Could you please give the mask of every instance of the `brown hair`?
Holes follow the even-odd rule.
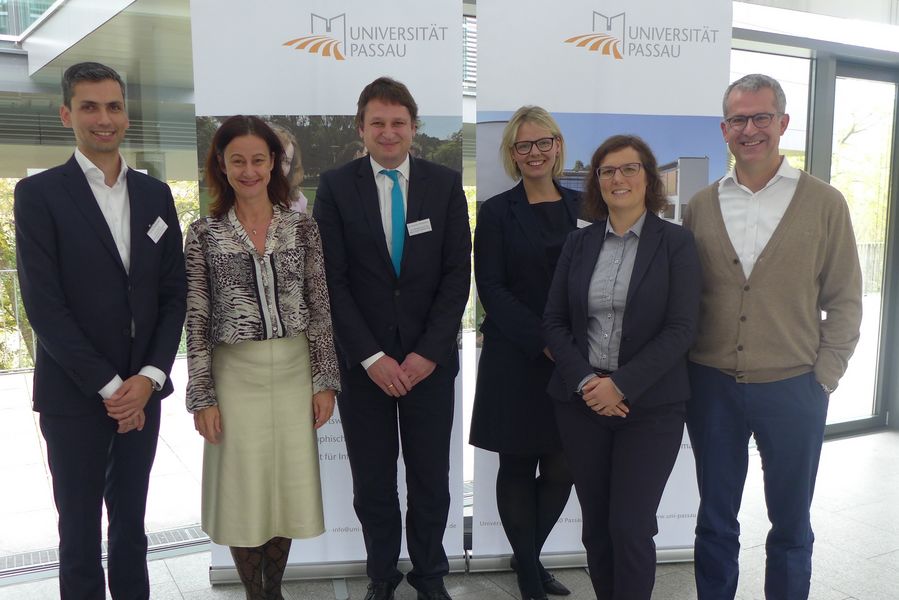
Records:
[[[418,125],[418,106],[405,84],[388,77],[379,77],[364,88],[360,94],[357,104],[356,127],[363,128],[365,109],[369,101],[377,99],[388,104],[398,104],[407,108],[410,115],[413,127]]]
[[[217,218],[226,214],[235,203],[235,194],[223,171],[224,163],[224,150],[235,138],[247,135],[252,135],[260,138],[266,143],[273,158],[273,166],[267,189],[270,202],[284,209],[290,209],[290,186],[280,167],[284,152],[283,145],[273,130],[263,121],[256,116],[235,115],[225,120],[214,134],[205,162],[205,181],[212,197],[209,207],[210,214]]]
[[[596,171],[606,157],[611,153],[628,148],[632,148],[638,153],[646,179],[646,191],[644,201],[647,210],[656,214],[660,212],[667,206],[667,202],[656,159],[647,143],[639,137],[634,135],[614,135],[605,140],[594,152],[586,178],[583,196],[583,211],[586,218],[593,221],[606,218],[609,214],[608,207],[602,195]]]

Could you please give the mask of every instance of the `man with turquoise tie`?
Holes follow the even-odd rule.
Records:
[[[365,87],[359,97],[356,125],[369,154],[322,175],[312,211],[321,232],[341,374],[341,390],[337,400],[354,482],[354,507],[363,529],[370,582],[365,600],[392,600],[403,575],[397,568],[403,530],[397,490],[396,463],[402,439],[407,485],[407,544],[413,567],[407,578],[421,600],[448,600],[442,577],[448,573],[448,563],[442,543],[450,501],[448,485],[449,449],[453,415],[454,382],[458,367],[457,334],[469,291],[471,242],[467,208],[459,172],[408,155],[417,127],[417,104],[404,84],[383,76]]]

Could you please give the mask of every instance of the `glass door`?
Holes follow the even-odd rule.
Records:
[[[835,85],[830,182],[844,194],[849,205],[863,274],[863,319],[860,339],[845,375],[830,400],[827,425],[844,424],[831,430],[883,419],[877,399],[883,306],[885,251],[887,244],[888,212],[890,201],[897,92],[896,73],[837,65]]]

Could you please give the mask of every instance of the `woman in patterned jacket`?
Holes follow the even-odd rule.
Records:
[[[285,151],[275,132],[259,118],[236,115],[226,120],[214,135],[206,162],[206,181],[212,196],[210,215],[190,225],[185,248],[188,289],[187,339],[189,380],[185,399],[199,433],[205,438],[202,495],[202,527],[214,542],[229,546],[248,599],[281,599],[281,582],[292,539],[319,536],[324,530],[316,430],[331,418],[339,382],[319,233],[315,222],[305,214],[289,211],[289,183],[279,167]]]

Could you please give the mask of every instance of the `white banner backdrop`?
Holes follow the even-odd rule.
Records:
[[[249,11],[245,0],[191,0],[196,116],[217,117],[234,114],[277,115],[355,115],[358,96],[363,87],[381,74],[393,77],[406,84],[415,97],[423,123],[420,131],[461,130],[461,2],[422,3],[411,0],[396,0],[387,5],[355,0],[270,0]],[[352,506],[352,480],[338,411],[318,433],[326,532],[318,538],[293,541],[288,567],[288,577],[364,574],[365,551],[360,527]],[[456,383],[456,417],[453,428],[450,479],[452,499],[444,543],[452,569],[464,568],[462,488],[462,391],[460,374]],[[228,548],[212,547],[212,580],[218,581],[236,580]],[[401,505],[405,498],[405,474],[400,457],[398,479]],[[333,148],[311,148],[335,160],[339,160]],[[314,187],[303,189],[314,203]],[[457,118],[457,125],[447,124],[447,117]],[[407,557],[404,539],[402,557]]]
[[[539,0],[495,0],[478,5],[478,120],[477,133],[478,201],[483,201],[515,184],[503,172],[499,152],[502,129],[515,110],[525,104],[537,104],[551,111],[558,121],[566,143],[566,163],[562,184],[580,190],[594,149],[610,135],[621,133],[639,134],[651,145],[661,166],[684,157],[708,157],[710,182],[726,171],[726,151],[719,129],[722,95],[728,82],[731,35],[731,3],[718,0],[675,0],[664,4],[653,0],[571,0],[549,6]],[[659,533],[655,538],[661,560],[690,557],[698,498],[691,447],[685,432],[682,447],[658,511]],[[497,567],[497,559],[511,553],[498,516],[495,499],[496,455],[476,450],[471,569]],[[544,564],[573,564],[572,556],[582,553],[580,512],[575,492],[544,548]],[[553,554],[565,559],[553,562]]]
[[[409,85],[423,115],[461,115],[461,1],[422,2],[413,0],[394,0],[387,4],[355,0],[267,0],[252,6],[244,0],[191,0],[196,115],[265,114],[306,115],[355,115],[359,91],[379,75],[389,75]]]

